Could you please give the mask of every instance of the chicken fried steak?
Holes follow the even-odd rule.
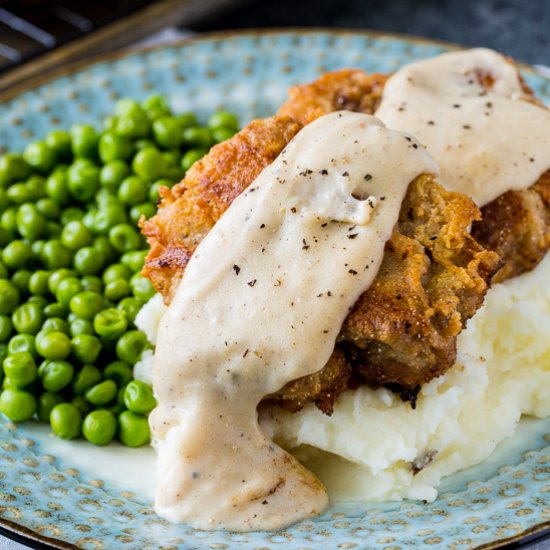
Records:
[[[479,211],[472,201],[463,195],[446,191],[429,176],[422,176],[412,183],[402,209],[398,225],[386,247],[385,258],[374,284],[360,299],[344,324],[333,356],[323,371],[290,383],[269,399],[291,410],[298,410],[308,402],[315,402],[320,409],[330,415],[335,398],[347,387],[363,383],[375,387],[388,386],[413,402],[420,385],[443,373],[454,364],[456,353],[456,338],[467,320],[480,306],[492,275],[500,265],[498,255],[483,249],[468,233],[469,224],[480,219]],[[143,272],[169,303],[190,257],[198,244],[231,203],[279,153],[303,125],[294,118],[290,103],[286,103],[276,117],[252,122],[231,139],[213,148],[209,154],[191,168],[183,181],[171,190],[164,189],[157,215],[143,224],[143,231],[152,246]],[[308,108],[304,124],[328,112],[346,107],[371,113],[380,97],[385,77],[349,70],[326,75],[311,86],[317,86],[318,91],[303,86],[293,95],[297,105],[305,96]]]

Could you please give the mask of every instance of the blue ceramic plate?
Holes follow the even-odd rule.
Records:
[[[445,482],[441,496],[434,503],[405,502],[382,505],[365,503],[334,507],[321,517],[303,522],[281,532],[236,534],[198,531],[184,525],[172,525],[155,516],[149,503],[130,493],[120,493],[106,481],[91,480],[84,467],[76,470],[70,460],[49,456],[26,426],[15,426],[0,418],[0,528],[58,548],[114,549],[225,548],[363,548],[376,546],[388,549],[417,547],[424,544],[437,548],[493,547],[540,533],[550,526],[550,419],[523,422],[519,431],[492,459]],[[54,127],[67,127],[75,121],[96,124],[111,111],[115,100],[123,95],[143,99],[156,91],[168,96],[177,110],[193,110],[204,116],[221,107],[238,113],[243,121],[272,114],[283,100],[290,85],[311,80],[324,71],[346,67],[388,72],[407,62],[439,54],[452,46],[417,39],[362,32],[290,31],[212,35],[173,46],[105,58],[52,79],[28,91],[16,90],[16,96],[0,105],[0,148],[19,150]],[[550,82],[526,67],[523,74],[540,98],[550,104]]]

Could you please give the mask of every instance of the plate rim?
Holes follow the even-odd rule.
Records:
[[[106,52],[92,55],[80,60],[73,61],[45,73],[26,80],[0,93],[0,104],[4,104],[21,94],[35,89],[61,77],[67,76],[101,63],[125,58],[167,48],[177,47],[198,42],[209,41],[217,41],[246,36],[263,36],[289,34],[326,34],[339,36],[346,35],[370,36],[378,38],[385,38],[422,44],[439,45],[450,50],[466,49],[468,46],[439,39],[428,38],[412,34],[366,29],[357,29],[345,27],[267,27],[265,28],[251,28],[240,30],[228,30],[199,33],[165,43],[146,46],[126,47],[110,52]],[[518,62],[516,63],[524,70],[536,72],[532,66]]]
[[[268,27],[237,30],[229,30],[201,33],[185,37],[166,43],[147,46],[126,47],[114,51],[92,55],[81,60],[76,60],[36,77],[15,85],[0,93],[0,106],[12,101],[20,95],[38,88],[63,77],[72,75],[100,64],[164,49],[176,48],[202,42],[221,41],[246,37],[323,34],[341,37],[345,35],[371,37],[425,45],[438,45],[450,51],[474,47],[443,40],[411,34],[378,30],[341,27]],[[77,545],[43,535],[23,525],[0,516],[0,534],[18,542],[22,542],[33,548],[51,550],[79,550]],[[545,520],[511,536],[474,546],[474,550],[491,550],[504,547],[515,547],[515,544],[527,538],[539,541],[550,539],[550,520]],[[524,72],[534,74],[539,78],[548,79],[542,75],[531,65],[514,60],[515,64]]]

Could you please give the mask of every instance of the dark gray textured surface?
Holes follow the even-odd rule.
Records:
[[[498,50],[517,59],[528,63],[550,65],[550,0],[338,0],[250,0],[246,5],[222,17],[212,19],[195,29],[200,31],[245,28],[303,26],[343,27],[369,29],[410,34],[445,40],[469,46],[487,46]]]

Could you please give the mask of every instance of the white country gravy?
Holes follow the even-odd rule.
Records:
[[[409,183],[421,173],[435,173],[439,170],[424,148],[408,135],[386,129],[378,119],[359,113],[339,112],[322,117],[300,131],[276,160],[236,199],[195,251],[175,296],[160,325],[153,378],[159,404],[150,418],[158,457],[158,479],[155,508],[160,515],[172,521],[185,521],[201,528],[276,529],[323,511],[327,504],[327,494],[320,482],[291,456],[268,439],[259,428],[256,408],[261,399],[292,380],[320,370],[331,356],[340,327],[357,298],[369,287],[381,264],[385,242],[389,239]]]
[[[410,132],[423,144],[442,169],[439,181],[449,189],[470,195],[479,206],[483,206],[508,190],[526,189],[535,183],[544,171],[550,168],[550,111],[525,101],[525,96],[516,68],[497,52],[482,48],[450,53],[408,65],[396,72],[386,83],[381,104],[375,114],[390,128]],[[486,80],[493,83],[488,89],[481,84]]]

